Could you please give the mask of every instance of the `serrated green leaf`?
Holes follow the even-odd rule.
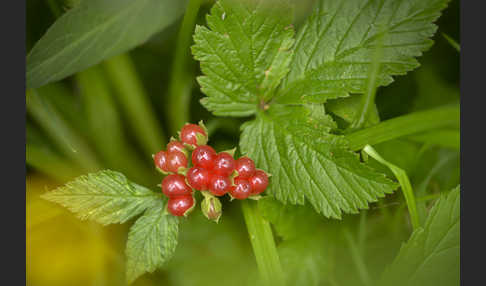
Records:
[[[197,78],[201,89],[207,96],[200,101],[205,107],[216,115],[247,116],[255,113],[259,104],[267,100],[273,96],[273,92],[287,72],[292,53],[290,49],[293,43],[292,11],[285,0],[264,1],[260,0],[243,1],[227,0],[221,0],[216,2],[207,18],[208,28],[201,26],[196,26],[194,38],[195,44],[192,48],[192,52],[195,58],[200,61],[201,69],[204,75]]]
[[[424,227],[414,231],[408,242],[404,244],[395,260],[385,271],[380,281],[380,285],[415,285],[419,286],[426,285],[460,285],[460,213],[460,191],[459,186],[457,188],[445,195],[442,195],[431,210]]]
[[[367,208],[369,203],[374,201],[395,189],[397,185],[384,176],[362,163],[357,155],[346,148],[346,143],[342,137],[328,133],[331,128],[322,118],[315,120],[311,115],[308,108],[300,106],[288,107],[273,105],[270,109],[268,114],[259,114],[257,119],[244,124],[240,142],[242,153],[254,159],[257,166],[272,174],[267,192],[271,194],[283,203],[302,204],[306,200],[312,204],[316,211],[327,217],[340,218],[342,213],[357,213],[359,209]]]
[[[182,14],[186,1],[156,0],[140,0],[136,1],[128,0],[84,0],[62,16],[49,28],[45,34],[35,45],[27,57],[27,88],[36,88],[53,81],[59,80],[76,72],[98,63],[105,59],[128,50],[146,41],[152,35],[168,26]]]
[[[173,255],[177,246],[178,232],[178,226],[179,222],[178,218],[169,214],[165,210],[165,203],[160,199],[157,204],[149,208],[135,223],[130,229],[126,249],[126,255],[127,259],[126,268],[126,279],[129,284],[146,272],[150,273],[163,266]]]
[[[434,34],[437,28],[433,23],[440,15],[440,11],[445,8],[449,0],[434,0],[428,1],[414,0],[410,1],[392,0],[351,0],[343,1],[319,0],[313,13],[298,33],[294,49],[294,57],[291,64],[292,68],[284,82],[283,88],[278,96],[278,101],[282,103],[324,102],[328,99],[345,96],[349,93],[364,93],[368,76],[378,39],[382,38],[383,42],[380,60],[380,68],[376,82],[378,86],[387,85],[393,81],[392,76],[405,74],[419,65],[415,57],[421,56],[422,52],[428,49],[434,43],[429,38]]]
[[[146,188],[131,182],[121,173],[109,170],[104,170],[97,172],[81,176],[54,190],[42,195],[42,198],[59,204],[67,208],[74,213],[82,220],[89,219],[105,225],[113,223],[122,223],[139,214],[147,208],[161,200],[160,195]]]

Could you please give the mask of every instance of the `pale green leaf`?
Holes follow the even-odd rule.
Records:
[[[255,113],[259,104],[271,98],[275,89],[289,70],[288,66],[292,53],[291,48],[293,41],[292,11],[285,0],[264,1],[260,0],[243,1],[227,0],[221,0],[216,2],[207,18],[208,28],[201,26],[196,27],[194,38],[195,44],[192,48],[192,52],[195,58],[200,61],[201,69],[204,75],[197,78],[201,89],[207,96],[200,101],[205,107],[216,115],[245,116]]]
[[[342,98],[330,100],[326,102],[326,108],[328,112],[333,114],[339,117],[349,124],[356,120],[359,115],[359,109],[363,94],[362,96],[357,94],[349,97]],[[368,127],[376,124],[380,122],[378,111],[375,104],[372,105],[372,111],[367,118],[364,124],[364,127]]]
[[[307,107],[284,107],[277,105],[273,105],[267,114],[260,113],[255,120],[244,123],[240,143],[242,153],[254,159],[257,166],[272,174],[267,192],[283,203],[302,204],[307,200],[317,211],[328,217],[341,218],[342,212],[351,213],[357,213],[359,209],[368,208],[368,204],[377,200],[395,189],[396,184],[388,179],[382,174],[378,173],[360,161],[358,155],[347,149],[343,137],[330,134],[330,119],[325,120],[319,116],[317,121]]]
[[[54,190],[43,194],[42,198],[59,204],[67,208],[74,213],[81,219],[86,219],[93,220],[104,225],[114,223],[122,223],[141,213],[147,208],[161,200],[161,196],[154,192],[146,188],[129,181],[123,174],[109,170],[104,170],[97,172],[81,176]]]
[[[177,246],[178,230],[179,221],[177,217],[173,216],[166,212],[165,208],[165,204],[163,200],[159,200],[156,205],[149,208],[135,223],[130,229],[126,249],[126,278],[128,283],[131,283],[141,275],[147,272],[151,273],[157,269],[162,267],[173,255]]]
[[[35,45],[27,57],[26,80],[27,88],[36,88],[53,81],[59,80],[100,62],[105,59],[128,50],[147,41],[149,37],[168,26],[182,14],[186,1],[158,0],[84,0],[63,15],[51,26],[40,40]]]
[[[293,205],[284,205],[270,196],[266,196],[259,200],[258,201],[258,207],[264,217],[271,222],[277,234],[284,240],[290,240],[305,236],[312,236],[315,232],[315,227],[322,218],[322,216],[317,215],[312,209],[301,206]]]
[[[431,210],[423,228],[415,230],[408,242],[404,244],[395,260],[385,271],[380,281],[380,285],[402,285],[431,286],[436,285],[445,286],[460,285],[460,191],[459,186],[456,189],[440,197]]]
[[[345,1],[319,0],[312,15],[308,19],[305,25],[299,30],[294,48],[294,56],[290,65],[292,68],[284,82],[278,101],[282,103],[325,102],[327,99],[341,97],[349,93],[364,93],[378,39],[382,39],[382,50],[380,60],[380,69],[376,81],[377,86],[387,85],[393,81],[392,76],[405,74],[419,65],[416,59],[434,43],[429,38],[434,34],[437,28],[433,23],[440,15],[440,11],[445,8],[449,0],[432,0],[428,1],[416,0],[409,1],[395,0],[349,0]]]

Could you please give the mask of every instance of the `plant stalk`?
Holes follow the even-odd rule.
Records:
[[[106,73],[112,83],[113,87],[116,91],[114,94],[117,98],[128,118],[131,128],[140,144],[148,157],[163,148],[166,142],[163,131],[155,115],[154,111],[151,107],[150,101],[136,72],[133,62],[128,54],[123,54],[107,60],[104,64]]]
[[[460,112],[458,104],[452,104],[424,111],[416,112],[384,121],[374,126],[351,133],[345,136],[349,143],[349,147],[355,151],[361,150],[366,144],[373,145],[404,136],[451,125],[458,125],[460,121]]]
[[[366,92],[361,98],[358,116],[355,121],[351,122],[351,128],[359,129],[363,127],[369,115],[373,109],[375,102],[376,91],[378,84],[378,78],[380,70],[380,62],[382,57],[383,41],[385,34],[381,33],[381,35],[377,40],[377,45],[376,49],[374,53],[372,63],[368,75],[366,86]]]
[[[371,281],[368,270],[367,269],[366,264],[364,261],[362,253],[359,248],[359,247],[348,228],[344,228],[344,235],[349,247],[349,249],[351,256],[352,260],[354,263],[359,275],[360,279],[363,284],[363,285],[367,286],[371,285]]]
[[[190,0],[185,13],[177,39],[175,53],[170,75],[167,112],[170,124],[171,134],[175,134],[186,122],[190,121],[189,110],[190,112],[190,98],[192,87],[192,75],[189,75],[187,71],[187,66],[190,58],[190,45],[194,28],[198,13],[202,0]]]
[[[271,227],[269,222],[263,218],[258,209],[257,202],[255,201],[246,200],[242,202],[242,209],[250,240],[256,260],[259,271],[264,285],[285,285],[285,281],[283,272],[280,263]]]
[[[98,65],[75,74],[75,78],[79,88],[82,101],[87,116],[87,120],[93,144],[108,167],[115,170],[120,171],[129,177],[130,179],[146,185],[156,182],[156,177],[151,175],[153,173],[139,156],[129,143],[128,145],[124,132],[123,125],[114,98],[102,69]]]
[[[88,144],[76,131],[72,129],[55,108],[47,101],[40,96],[36,90],[31,89],[26,92],[26,107],[27,111],[47,133],[56,145],[63,153],[65,155],[80,166],[84,171],[94,171],[100,169],[101,166],[95,154]]]

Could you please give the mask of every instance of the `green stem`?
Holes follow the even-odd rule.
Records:
[[[28,90],[26,94],[26,107],[28,112],[39,124],[47,133],[62,152],[69,158],[75,162],[86,171],[94,171],[100,169],[100,165],[94,153],[86,142],[66,123],[62,117],[49,102],[45,100],[38,94],[36,90]]]
[[[377,43],[375,51],[373,55],[373,60],[369,72],[366,84],[366,90],[365,94],[361,98],[361,100],[358,115],[355,121],[352,122],[351,127],[357,129],[361,128],[365,123],[370,113],[374,109],[378,77],[380,68],[380,60],[382,55],[382,51],[384,34],[380,32],[381,36],[377,38]]]
[[[460,52],[460,46],[456,41],[446,34],[444,33],[442,33],[443,36],[454,49],[456,49],[457,52]]]
[[[122,54],[106,61],[104,65],[107,75],[112,82],[116,92],[114,93],[127,116],[132,129],[145,152],[147,157],[162,149],[166,142],[162,128],[159,124],[152,108],[148,97],[136,72],[133,62],[128,54]]]
[[[171,133],[175,134],[184,124],[190,120],[189,112],[190,110],[190,99],[192,83],[192,76],[187,75],[187,63],[190,58],[190,45],[194,28],[198,13],[201,4],[201,0],[190,0],[180,28],[177,40],[174,59],[170,76],[167,113],[169,118]]]
[[[371,282],[369,274],[361,252],[357,244],[348,228],[344,228],[344,235],[349,247],[350,252],[352,260],[354,263],[357,270],[362,283],[367,286],[371,285]]]
[[[79,88],[82,101],[86,114],[91,137],[95,147],[106,164],[110,168],[120,171],[129,177],[130,179],[147,185],[156,181],[152,175],[153,173],[139,156],[126,139],[123,128],[123,124],[116,106],[111,90],[102,69],[98,65],[75,74],[75,78]]]
[[[257,202],[255,201],[246,200],[242,202],[242,209],[250,240],[254,253],[259,271],[263,281],[263,285],[285,285],[285,281],[272,232],[271,227],[269,222],[263,218],[258,209]]]
[[[56,154],[51,152],[44,147],[34,145],[28,142],[26,144],[26,163],[37,170],[62,182],[67,181],[81,174],[83,172],[76,169],[75,164],[71,164],[67,161]]]
[[[360,213],[360,217],[358,233],[358,239],[357,243],[358,249],[361,253],[363,253],[365,248],[366,235],[367,227],[367,210],[362,210]]]
[[[459,123],[460,114],[459,105],[457,104],[439,107],[425,111],[416,112],[406,115],[384,121],[374,126],[351,133],[345,136],[349,143],[349,147],[353,150],[357,151],[362,149],[367,144],[372,145],[376,144],[404,136],[437,128],[451,125]]]
[[[386,166],[392,171],[399,182],[406,201],[410,216],[413,228],[415,231],[420,225],[420,221],[414,194],[410,181],[405,171],[402,169],[387,161],[378,154],[370,145],[366,145],[363,149],[367,154],[379,162]]]

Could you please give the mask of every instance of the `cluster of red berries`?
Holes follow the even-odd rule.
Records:
[[[217,153],[212,147],[206,145],[208,138],[205,126],[201,122],[200,125],[186,124],[179,133],[180,141],[173,139],[167,146],[167,151],[163,150],[154,155],[154,163],[158,170],[167,175],[162,182],[162,192],[169,198],[167,208],[170,213],[176,216],[186,215],[194,208],[195,202],[192,189],[202,191],[205,197],[213,199],[228,193],[232,198],[241,200],[252,196],[256,196],[263,192],[268,186],[268,176],[264,171],[256,169],[253,160],[247,157],[242,157],[236,160],[232,157],[234,150]],[[219,215],[208,215],[212,210],[206,210],[205,215],[212,219],[219,219]],[[215,208],[212,201],[209,208]],[[217,204],[221,205],[218,199]],[[189,154],[191,159],[189,163]]]

